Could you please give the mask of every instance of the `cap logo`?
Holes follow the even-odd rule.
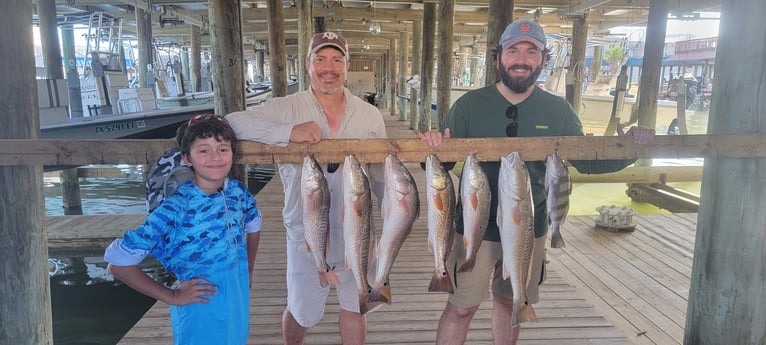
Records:
[[[324,32],[322,37],[326,39],[332,40],[336,40],[338,37],[338,35],[336,33],[332,32]]]
[[[521,31],[525,33],[529,33],[531,30],[531,26],[528,24],[521,24],[519,27]]]

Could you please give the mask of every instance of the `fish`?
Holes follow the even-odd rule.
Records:
[[[546,198],[547,216],[548,216],[551,232],[551,248],[564,248],[565,244],[560,231],[561,226],[565,221],[569,208],[569,197],[572,192],[572,184],[568,169],[563,160],[555,153],[546,157],[546,171],[544,183]]]
[[[537,321],[532,305],[527,304],[526,289],[529,280],[534,242],[534,211],[529,174],[523,157],[517,152],[512,152],[506,156],[501,158],[501,163],[498,181],[498,200],[497,221],[501,242],[502,251],[503,279],[509,279],[513,290],[513,304],[512,325],[515,326],[522,322],[529,321]]]
[[[321,287],[326,287],[331,283],[335,285],[340,284],[339,280],[326,260],[329,243],[329,222],[330,194],[327,182],[322,169],[312,155],[306,155],[303,161],[301,180],[301,197],[304,232],[306,245],[316,264]]]
[[[451,177],[435,154],[431,154],[426,159],[426,165],[425,169],[426,177],[428,243],[429,251],[433,253],[434,259],[434,273],[429,285],[428,292],[439,291],[454,293],[452,281],[446,267],[446,262],[452,247],[454,235],[454,218],[456,199],[453,183]]]
[[[466,257],[458,272],[471,272],[475,265],[476,255],[482,242],[488,225],[491,200],[491,193],[488,179],[475,154],[471,153],[465,158],[462,170],[459,190],[461,200],[464,229],[463,239]]]
[[[381,236],[374,253],[377,264],[376,275],[372,284],[372,291],[368,298],[368,303],[379,302],[391,304],[391,288],[389,282],[389,274],[393,266],[396,257],[401,247],[411,232],[413,223],[419,216],[419,196],[416,182],[408,170],[394,154],[388,154],[385,160],[385,187],[381,204],[382,226]]]
[[[345,267],[352,271],[359,293],[359,302],[360,314],[364,315],[369,309],[367,301],[371,288],[368,279],[368,264],[371,236],[371,225],[372,209],[371,190],[368,178],[363,169],[361,164],[354,155],[346,155],[343,166],[343,227],[345,258]]]

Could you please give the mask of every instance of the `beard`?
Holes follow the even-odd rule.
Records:
[[[524,93],[536,82],[542,71],[542,65],[534,69],[530,65],[516,64],[506,68],[501,62],[498,67],[498,74],[500,75],[502,83],[512,91],[515,93]],[[525,69],[532,72],[528,78],[519,77],[515,78],[510,75],[508,71],[511,69]]]
[[[338,86],[332,87],[328,87],[322,86],[321,82],[315,84],[317,85],[316,90],[323,94],[329,95],[334,94],[341,90],[343,85],[342,83]],[[326,75],[330,75],[334,77],[339,79],[341,78],[340,74],[333,72],[329,71],[327,72],[323,72],[318,75],[320,79]]]

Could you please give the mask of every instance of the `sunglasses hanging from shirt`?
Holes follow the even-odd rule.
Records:
[[[509,137],[516,137],[518,133],[519,122],[518,121],[518,110],[515,105],[511,104],[506,110],[505,115],[510,121],[506,128],[506,135]]]

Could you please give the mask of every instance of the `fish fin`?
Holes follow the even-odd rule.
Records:
[[[352,202],[351,204],[352,210],[354,213],[356,215],[361,217],[365,211],[360,202]]]
[[[361,315],[365,315],[370,308],[367,302],[368,298],[368,293],[360,292],[358,297],[359,299],[359,311]]]
[[[328,286],[328,282],[326,274],[326,272],[320,271],[318,272],[320,285],[322,287],[326,287]]]
[[[565,247],[565,243],[562,237],[560,232],[553,232],[551,236],[551,248],[563,248]]]
[[[432,199],[432,200],[434,207],[440,211],[444,211],[444,202],[442,198],[438,195],[434,195],[434,196]]]
[[[419,214],[419,209],[412,210],[410,207],[406,197],[402,197],[402,198],[398,200],[399,208],[399,209],[403,210],[407,213],[409,213],[415,211]],[[416,217],[417,219],[417,214]]]
[[[504,281],[510,277],[510,274],[506,266],[504,265],[503,264],[503,268],[502,277]]]
[[[435,271],[433,276],[430,282],[428,290],[430,292],[442,291],[443,292],[453,293],[454,291],[451,279],[447,271],[446,270],[441,272]]]
[[[344,264],[344,269],[349,270],[351,269],[351,259],[350,261],[348,257],[345,257]]]
[[[469,272],[471,272],[475,266],[476,261],[476,257],[474,256],[469,259],[463,263],[458,271],[458,273]]]
[[[428,249],[429,253],[434,253],[434,244],[432,240],[429,235],[428,244]]]
[[[469,196],[469,200],[470,208],[474,210],[477,210],[478,208],[478,197],[476,193],[470,193]]]
[[[520,224],[522,216],[521,215],[521,211],[519,206],[517,205],[513,207],[511,211],[511,216],[515,224]]]
[[[304,241],[308,252],[312,252],[312,249],[308,240],[306,240]]]
[[[339,279],[333,270],[328,270],[325,274],[327,282],[332,285],[337,286],[341,284]]]

